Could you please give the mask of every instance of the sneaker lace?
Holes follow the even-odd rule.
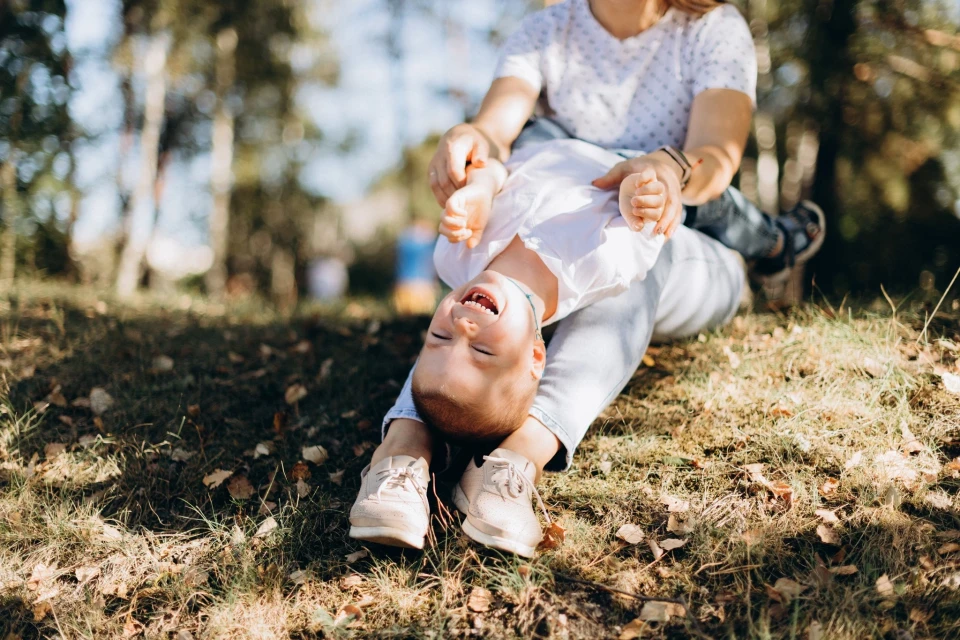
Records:
[[[421,498],[426,502],[426,489],[422,486],[420,472],[410,467],[401,467],[397,468],[382,469],[378,473],[378,477],[379,485],[375,495],[378,502],[380,501],[382,492],[386,489],[391,491],[396,490],[403,490],[408,482],[412,485],[414,489]]]
[[[484,461],[493,463],[494,473],[496,474],[502,471],[506,471],[506,481],[503,485],[512,498],[519,498],[522,494],[525,488],[529,489],[532,494],[535,498],[548,525],[552,523],[551,519],[539,493],[534,485],[527,476],[520,471],[513,462],[504,458],[489,456],[483,456]]]

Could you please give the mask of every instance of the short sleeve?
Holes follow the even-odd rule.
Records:
[[[543,81],[541,58],[549,40],[549,35],[552,30],[553,13],[549,8],[527,16],[521,23],[519,28],[506,40],[502,48],[494,76],[495,78],[516,77],[526,81],[538,91],[542,89]]]
[[[696,36],[692,66],[694,73],[693,93],[696,95],[708,89],[729,89],[739,91],[748,95],[752,103],[756,105],[757,61],[754,43],[745,19],[733,5],[724,5],[708,13],[702,19],[702,26]]]

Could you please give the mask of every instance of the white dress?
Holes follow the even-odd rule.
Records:
[[[648,223],[640,233],[630,229],[619,213],[618,190],[602,190],[590,185],[592,180],[603,175],[623,157],[580,140],[556,140],[528,146],[515,153],[506,164],[509,174],[503,189],[494,199],[489,222],[477,247],[468,250],[465,243],[451,243],[441,236],[435,249],[434,260],[438,274],[447,285],[455,289],[476,277],[507,247],[514,237],[519,237],[527,248],[537,253],[558,280],[558,307],[546,324],[554,322],[602,298],[616,295],[628,289],[633,281],[643,279],[655,262],[663,245],[664,236],[653,234],[654,223]]]
[[[619,40],[606,31],[593,15],[587,0],[568,0],[528,15],[503,45],[494,77],[512,76],[523,79],[542,92],[544,113],[564,127],[571,136],[605,147],[649,152],[666,145],[683,148],[694,96],[708,89],[732,89],[746,94],[755,102],[757,71],[756,53],[747,22],[733,5],[723,5],[698,18],[672,8],[655,25],[633,37]]]

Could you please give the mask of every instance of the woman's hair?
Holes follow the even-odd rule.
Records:
[[[699,17],[716,8],[726,3],[726,0],[660,0],[669,8],[674,8],[680,11]]]

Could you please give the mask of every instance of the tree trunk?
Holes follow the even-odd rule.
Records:
[[[3,210],[4,226],[3,235],[0,239],[0,287],[5,288],[11,286],[15,277],[16,255],[16,225],[20,212],[20,200],[17,192],[16,173],[17,151],[14,147],[9,150],[9,157],[0,170],[0,183],[2,183],[3,197]]]
[[[157,34],[151,38],[144,63],[146,83],[144,122],[140,144],[140,164],[137,184],[133,194],[130,209],[130,222],[127,239],[120,258],[115,289],[120,296],[130,296],[137,290],[142,273],[143,259],[153,231],[154,219],[153,213],[157,204],[153,197],[157,177],[159,144],[165,109],[166,83],[166,67],[169,38],[168,34]]]
[[[227,258],[234,147],[235,119],[227,98],[234,84],[235,70],[235,52],[237,44],[237,33],[232,27],[221,30],[217,36],[217,58],[216,81],[217,107],[213,122],[211,158],[211,184],[213,196],[213,205],[209,220],[209,239],[213,253],[212,265],[206,276],[207,291],[211,296],[219,298],[225,294],[227,275]]]

